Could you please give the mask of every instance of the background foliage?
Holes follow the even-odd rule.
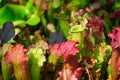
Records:
[[[11,39],[7,43],[0,47],[1,64],[0,73],[0,80],[39,80],[84,80],[120,80],[119,68],[120,64],[119,50],[119,28],[117,28],[120,24],[120,0],[0,0],[0,28],[3,28],[5,22],[11,22],[14,24],[15,36]],[[48,25],[51,25],[50,30]],[[0,36],[3,36],[1,32]],[[11,59],[14,57],[14,60]]]

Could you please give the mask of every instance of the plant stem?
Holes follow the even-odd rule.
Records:
[[[17,80],[30,80],[29,73],[27,73],[25,66],[17,65],[15,65],[14,68],[14,73],[15,75]]]
[[[1,65],[2,67],[2,71],[4,79],[5,80],[10,80],[12,73],[12,67],[10,66],[8,66],[5,64],[4,57],[2,57]]]
[[[40,71],[41,67],[33,66],[31,68],[30,74],[31,72],[31,79],[34,80],[40,80],[41,76],[40,78]]]

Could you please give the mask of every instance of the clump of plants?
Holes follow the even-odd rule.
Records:
[[[79,3],[79,0],[52,0],[54,1],[48,0],[34,0],[36,1],[31,0],[25,1],[19,0],[13,1],[8,2],[10,4],[6,4],[5,1],[1,1],[2,5],[0,5],[0,28],[1,26],[0,33],[0,59],[1,63],[0,72],[0,79],[3,80],[119,80],[120,78],[120,38],[119,15],[120,11],[118,10],[119,6],[119,1],[113,1],[111,0],[107,2],[106,0],[104,2],[98,1],[93,1],[83,0],[83,2]],[[112,6],[113,10],[117,11],[111,11],[105,6]],[[16,17],[11,17],[14,13]],[[17,8],[20,11],[16,12]],[[108,14],[107,10],[111,12]],[[8,14],[5,12],[9,12]],[[114,5],[111,4],[114,3]]]

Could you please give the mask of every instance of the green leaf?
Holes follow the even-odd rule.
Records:
[[[60,26],[61,31],[62,31],[66,38],[69,36],[69,28],[70,30],[69,24],[67,20],[63,20],[59,19],[59,23],[58,23]]]
[[[78,32],[83,31],[87,28],[84,26],[80,25],[76,25],[71,28],[71,32]]]
[[[39,16],[38,16],[34,14],[35,15],[33,15],[27,20],[26,24],[33,26],[38,24],[40,21],[40,20]]]
[[[57,56],[54,54],[50,54],[48,59],[49,63],[53,63],[51,64],[55,65],[57,64]]]
[[[120,8],[120,1],[115,1],[115,3],[113,7],[113,9],[117,10],[118,9]]]
[[[84,8],[89,5],[89,2],[91,1],[87,0],[71,0],[71,2],[70,2],[66,5],[70,8],[72,8],[74,6],[78,6],[80,8]]]
[[[13,22],[14,21],[18,20],[25,19],[29,13],[29,11],[25,6],[13,4],[8,4],[6,5],[0,9],[0,28],[1,28],[4,22],[9,21]]]
[[[37,25],[40,21],[40,20],[39,16],[33,15],[26,21],[24,20],[18,20],[13,22],[15,26],[25,24],[32,26],[33,26]]]
[[[63,2],[63,0],[53,0],[52,5],[53,8],[57,8],[60,7]]]
[[[40,21],[40,20],[39,16],[38,16],[34,14],[26,21],[24,20],[18,20],[13,22],[14,24],[14,26],[25,24],[32,26],[33,26],[37,25]]]
[[[27,9],[31,12],[29,13],[32,13],[34,12],[33,1],[34,0],[28,0],[27,4],[26,5]]]

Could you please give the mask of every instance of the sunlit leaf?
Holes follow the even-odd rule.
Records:
[[[8,4],[6,5],[0,9],[0,28],[1,28],[3,23],[7,21],[11,21],[12,22],[18,20],[25,19],[29,13],[28,9],[24,6],[20,5],[12,4]]]
[[[27,20],[26,24],[33,26],[38,24],[40,21],[40,20],[39,16],[35,15],[33,15]]]
[[[28,0],[28,2],[26,4],[27,9],[31,12],[29,13],[33,13],[34,12],[33,1],[34,0]]]
[[[71,29],[71,32],[79,32],[85,30],[86,27],[81,25],[75,25],[77,26],[73,26]]]

